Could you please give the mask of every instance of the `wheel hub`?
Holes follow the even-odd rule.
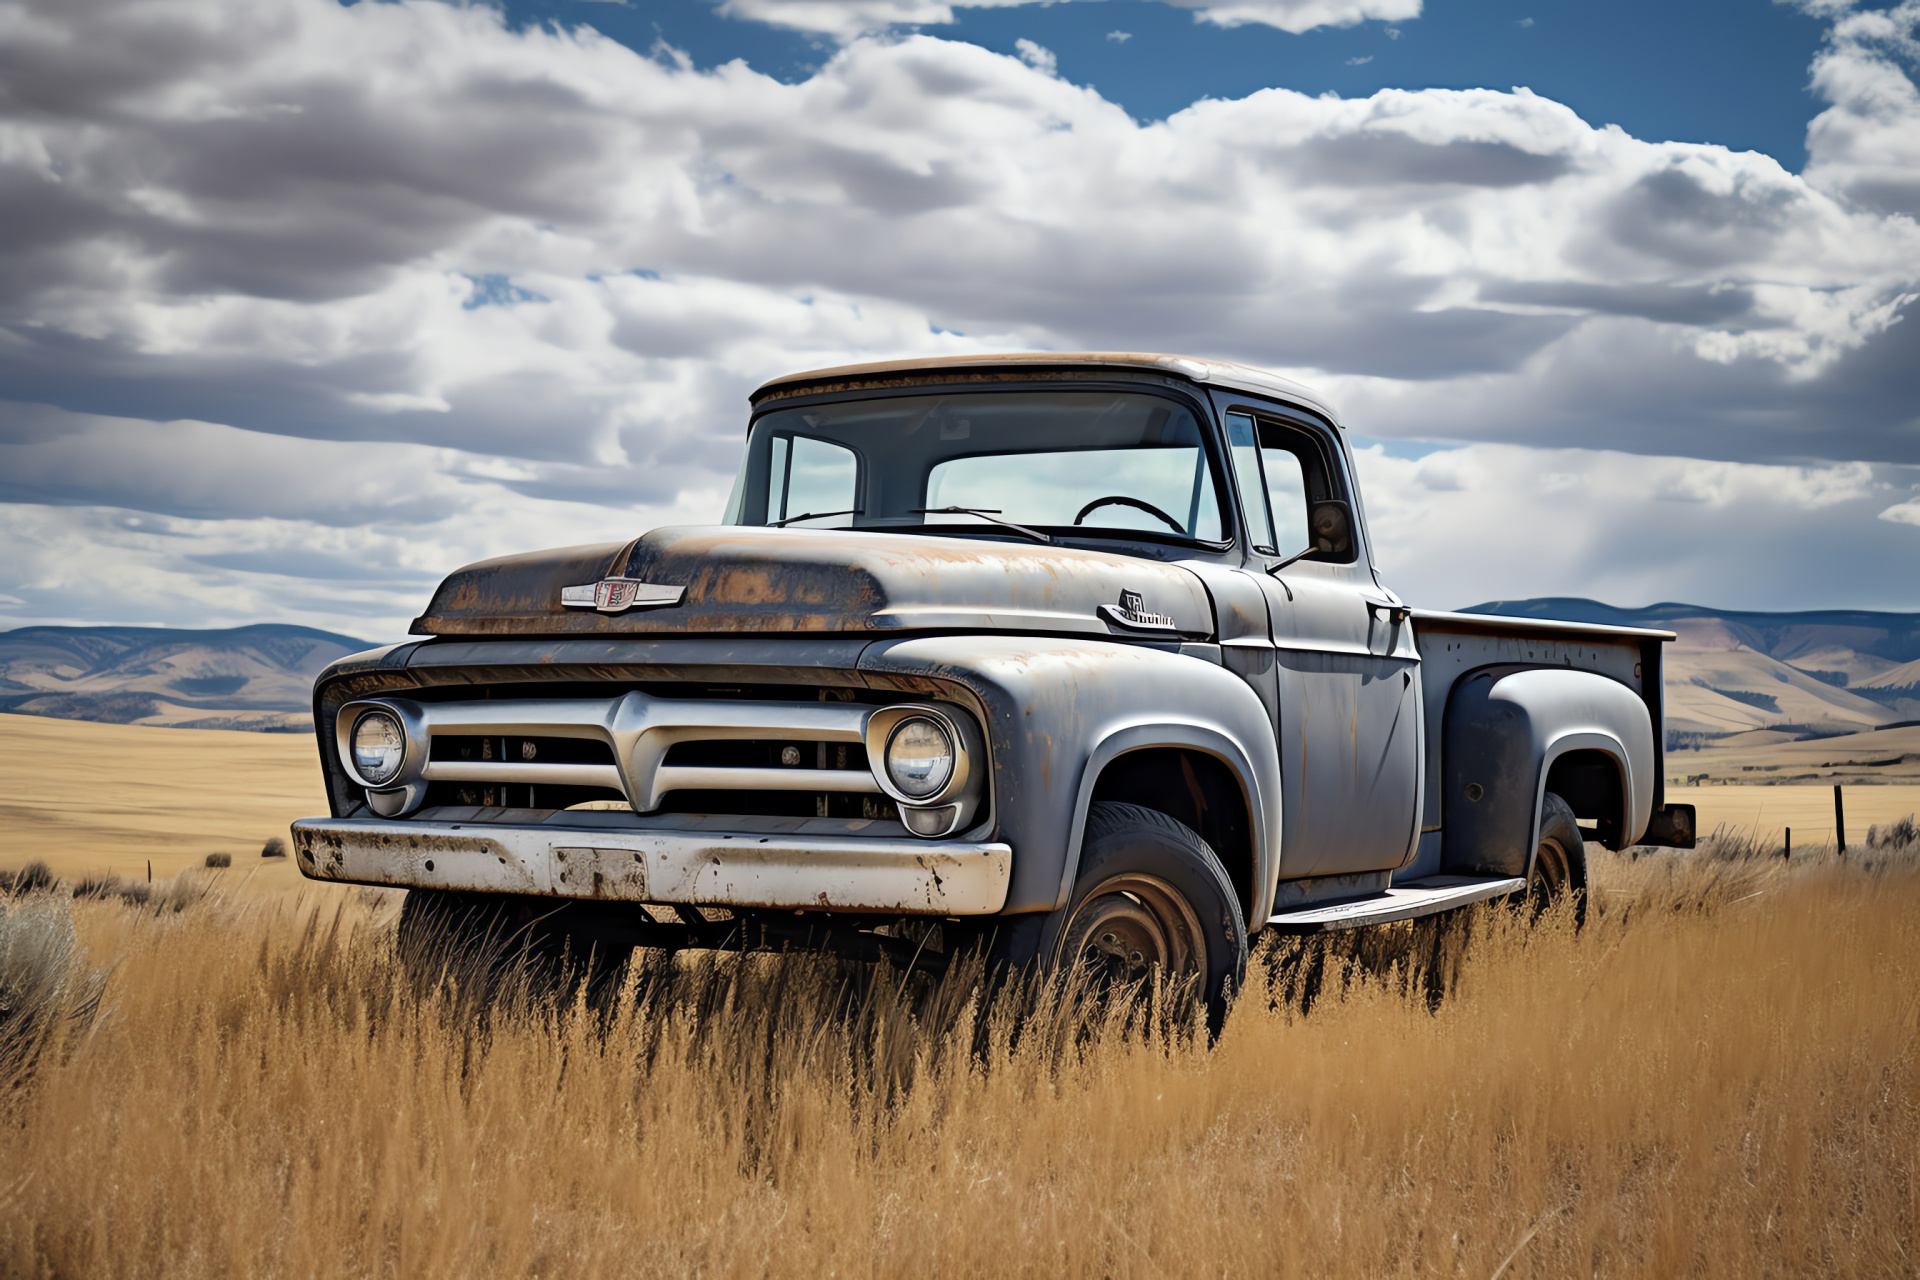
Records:
[[[1207,948],[1196,916],[1180,894],[1150,876],[1125,876],[1106,883],[1085,898],[1062,936],[1061,958],[1105,982],[1122,983],[1137,981],[1157,967],[1168,976],[1183,976],[1203,972]]]

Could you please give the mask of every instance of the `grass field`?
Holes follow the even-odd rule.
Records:
[[[1463,921],[1266,949],[1215,1048],[1180,1028],[1134,1026],[980,1010],[964,977],[941,985],[822,961],[691,957],[636,965],[611,1010],[423,992],[394,961],[389,900],[209,897],[176,912],[42,895],[13,902],[9,938],[71,912],[85,950],[32,1071],[5,1095],[0,1132],[0,1272],[9,1275],[1054,1275],[1261,1274],[1446,1276],[1912,1274],[1920,1239],[1920,846],[1845,863],[1705,856],[1599,857],[1589,926],[1554,917],[1531,929],[1492,909]]]
[[[1553,916],[1530,928],[1501,911],[1264,949],[1216,1046],[1177,1026],[1077,1019],[1044,997],[982,1006],[967,972],[942,983],[812,959],[643,955],[608,1006],[430,988],[396,961],[395,895],[292,882],[271,893],[242,871],[181,871],[147,906],[40,892],[11,899],[0,935],[0,1275],[1342,1275],[1913,1275],[1920,1228],[1920,844],[1782,860],[1745,841],[1691,854],[1613,855],[1596,850],[1588,926]],[[9,790],[4,868],[34,852],[70,881],[141,849],[140,791],[61,815],[55,752],[25,762],[48,807],[18,824]],[[239,854],[273,805],[299,807],[303,763],[261,754],[235,761],[262,780],[259,815],[222,813],[237,774],[176,756],[160,814],[183,867],[199,852],[188,825],[198,813]],[[105,764],[75,746],[64,758],[91,777],[139,767],[142,741],[177,754],[224,735],[138,729]]]
[[[164,879],[203,863],[209,853],[228,853],[234,861],[233,883],[249,880],[249,892],[297,888],[302,882],[290,859],[264,860],[258,856],[268,837],[286,837],[291,820],[327,812],[313,736],[131,726],[0,714],[0,870],[15,869],[37,858],[70,880],[98,874],[144,879],[151,861],[153,876]]]

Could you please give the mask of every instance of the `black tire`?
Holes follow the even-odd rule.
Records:
[[[1196,832],[1164,814],[1134,805],[1104,802],[1091,805],[1081,849],[1078,877],[1067,905],[1047,916],[1038,931],[1036,955],[1051,971],[1074,965],[1090,967],[1105,982],[1130,982],[1147,976],[1156,967],[1169,976],[1194,978],[1211,1033],[1219,1032],[1232,997],[1244,979],[1249,945],[1238,899],[1216,855]]]
[[[1584,840],[1571,807],[1557,794],[1548,791],[1543,798],[1539,841],[1529,870],[1526,897],[1531,913],[1536,917],[1548,907],[1566,899],[1572,899],[1576,925],[1584,925],[1588,882]]]

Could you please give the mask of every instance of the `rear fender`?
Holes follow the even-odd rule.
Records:
[[[1448,699],[1443,730],[1442,791],[1442,864],[1452,873],[1517,876],[1528,873],[1537,844],[1546,779],[1554,760],[1573,751],[1596,750],[1612,760],[1620,772],[1625,844],[1643,834],[1651,815],[1655,766],[1651,719],[1643,699],[1624,684],[1593,672],[1551,668],[1489,667],[1460,678]]]
[[[1013,873],[1005,913],[1048,911],[1065,905],[1077,873],[1082,828],[1101,769],[1125,752],[1160,746],[1201,751],[1222,761],[1238,781],[1249,811],[1254,857],[1249,921],[1265,919],[1279,871],[1280,796],[1278,755],[1271,722],[1257,694],[1242,679],[1211,661],[1170,650],[1113,642],[996,635],[954,635],[876,642],[863,653],[859,666],[869,684],[931,696],[944,693],[981,709],[989,744],[995,838],[1013,846]]]

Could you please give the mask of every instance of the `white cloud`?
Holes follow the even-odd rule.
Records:
[[[1838,17],[1827,44],[1814,63],[1813,85],[1832,105],[1815,117],[1808,130],[1810,161],[1805,174],[1812,184],[1841,195],[1863,207],[1920,216],[1920,95],[1906,69],[1920,60],[1920,0],[1906,0],[1890,9],[1858,11],[1839,5],[1820,6]]]
[[[1322,27],[1348,27],[1370,20],[1405,21],[1417,18],[1422,10],[1422,0],[1225,0],[1164,0],[1179,7],[1195,10],[1196,19],[1225,27],[1257,24],[1270,26],[1296,34]]]
[[[1055,0],[725,0],[719,11],[726,16],[827,35],[843,41],[897,27],[952,24],[955,9],[1011,7],[1051,3]],[[1162,0],[1177,7],[1194,10],[1196,20],[1229,27],[1258,23],[1297,33],[1320,27],[1347,27],[1372,19],[1399,21],[1419,17],[1423,0],[1224,0]]]
[[[253,546],[440,569],[489,551],[630,533],[667,510],[715,513],[737,453],[747,392],[765,376],[853,359],[1008,347],[1181,349],[1289,370],[1334,393],[1357,431],[1485,443],[1413,463],[1389,502],[1432,514],[1432,543],[1475,534],[1494,485],[1523,482],[1556,494],[1553,520],[1604,548],[1608,511],[1573,501],[1599,459],[1701,457],[1695,468],[1607,461],[1620,493],[1710,542],[1753,511],[1842,555],[1841,529],[1875,554],[1911,556],[1911,537],[1874,486],[1885,467],[1919,463],[1920,229],[1889,193],[1920,170],[1899,125],[1911,2],[1875,28],[1845,14],[1815,77],[1835,105],[1815,125],[1807,180],[1752,152],[1639,141],[1526,91],[1392,91],[1347,101],[1275,90],[1198,104],[1152,125],[1056,75],[1050,52],[1023,41],[1020,59],[922,35],[854,41],[792,85],[734,63],[702,72],[668,49],[649,59],[588,31],[510,30],[492,9],[430,3],[342,6],[330,0],[150,0],[134,40],[122,0],[43,0],[0,29],[0,387],[0,497],[17,504],[0,532],[0,589],[54,610],[62,555],[142,566],[115,606],[192,619],[199,580],[208,616],[303,604],[299,576],[341,561],[291,560],[278,588],[240,556]],[[397,618],[393,599],[354,585],[324,607]],[[1597,557],[1567,560],[1558,590],[1618,571]],[[1630,562],[1637,581],[1681,567],[1659,554]]]
[[[1675,599],[1733,608],[1914,607],[1910,587],[1885,571],[1920,551],[1915,531],[1891,528],[1880,509],[1890,492],[1913,481],[1920,469],[1711,463],[1695,459],[1476,444],[1405,460],[1376,444],[1355,450],[1377,559],[1384,580],[1417,603],[1438,608],[1533,596],[1582,595],[1630,606]]]
[[[1118,43],[1123,43],[1132,38],[1132,33],[1121,30],[1109,31],[1106,35],[1107,40]]]
[[[1016,40],[1016,48],[1022,61],[1043,74],[1049,76],[1057,76],[1057,57],[1053,52],[1029,39],[1022,38]]]

